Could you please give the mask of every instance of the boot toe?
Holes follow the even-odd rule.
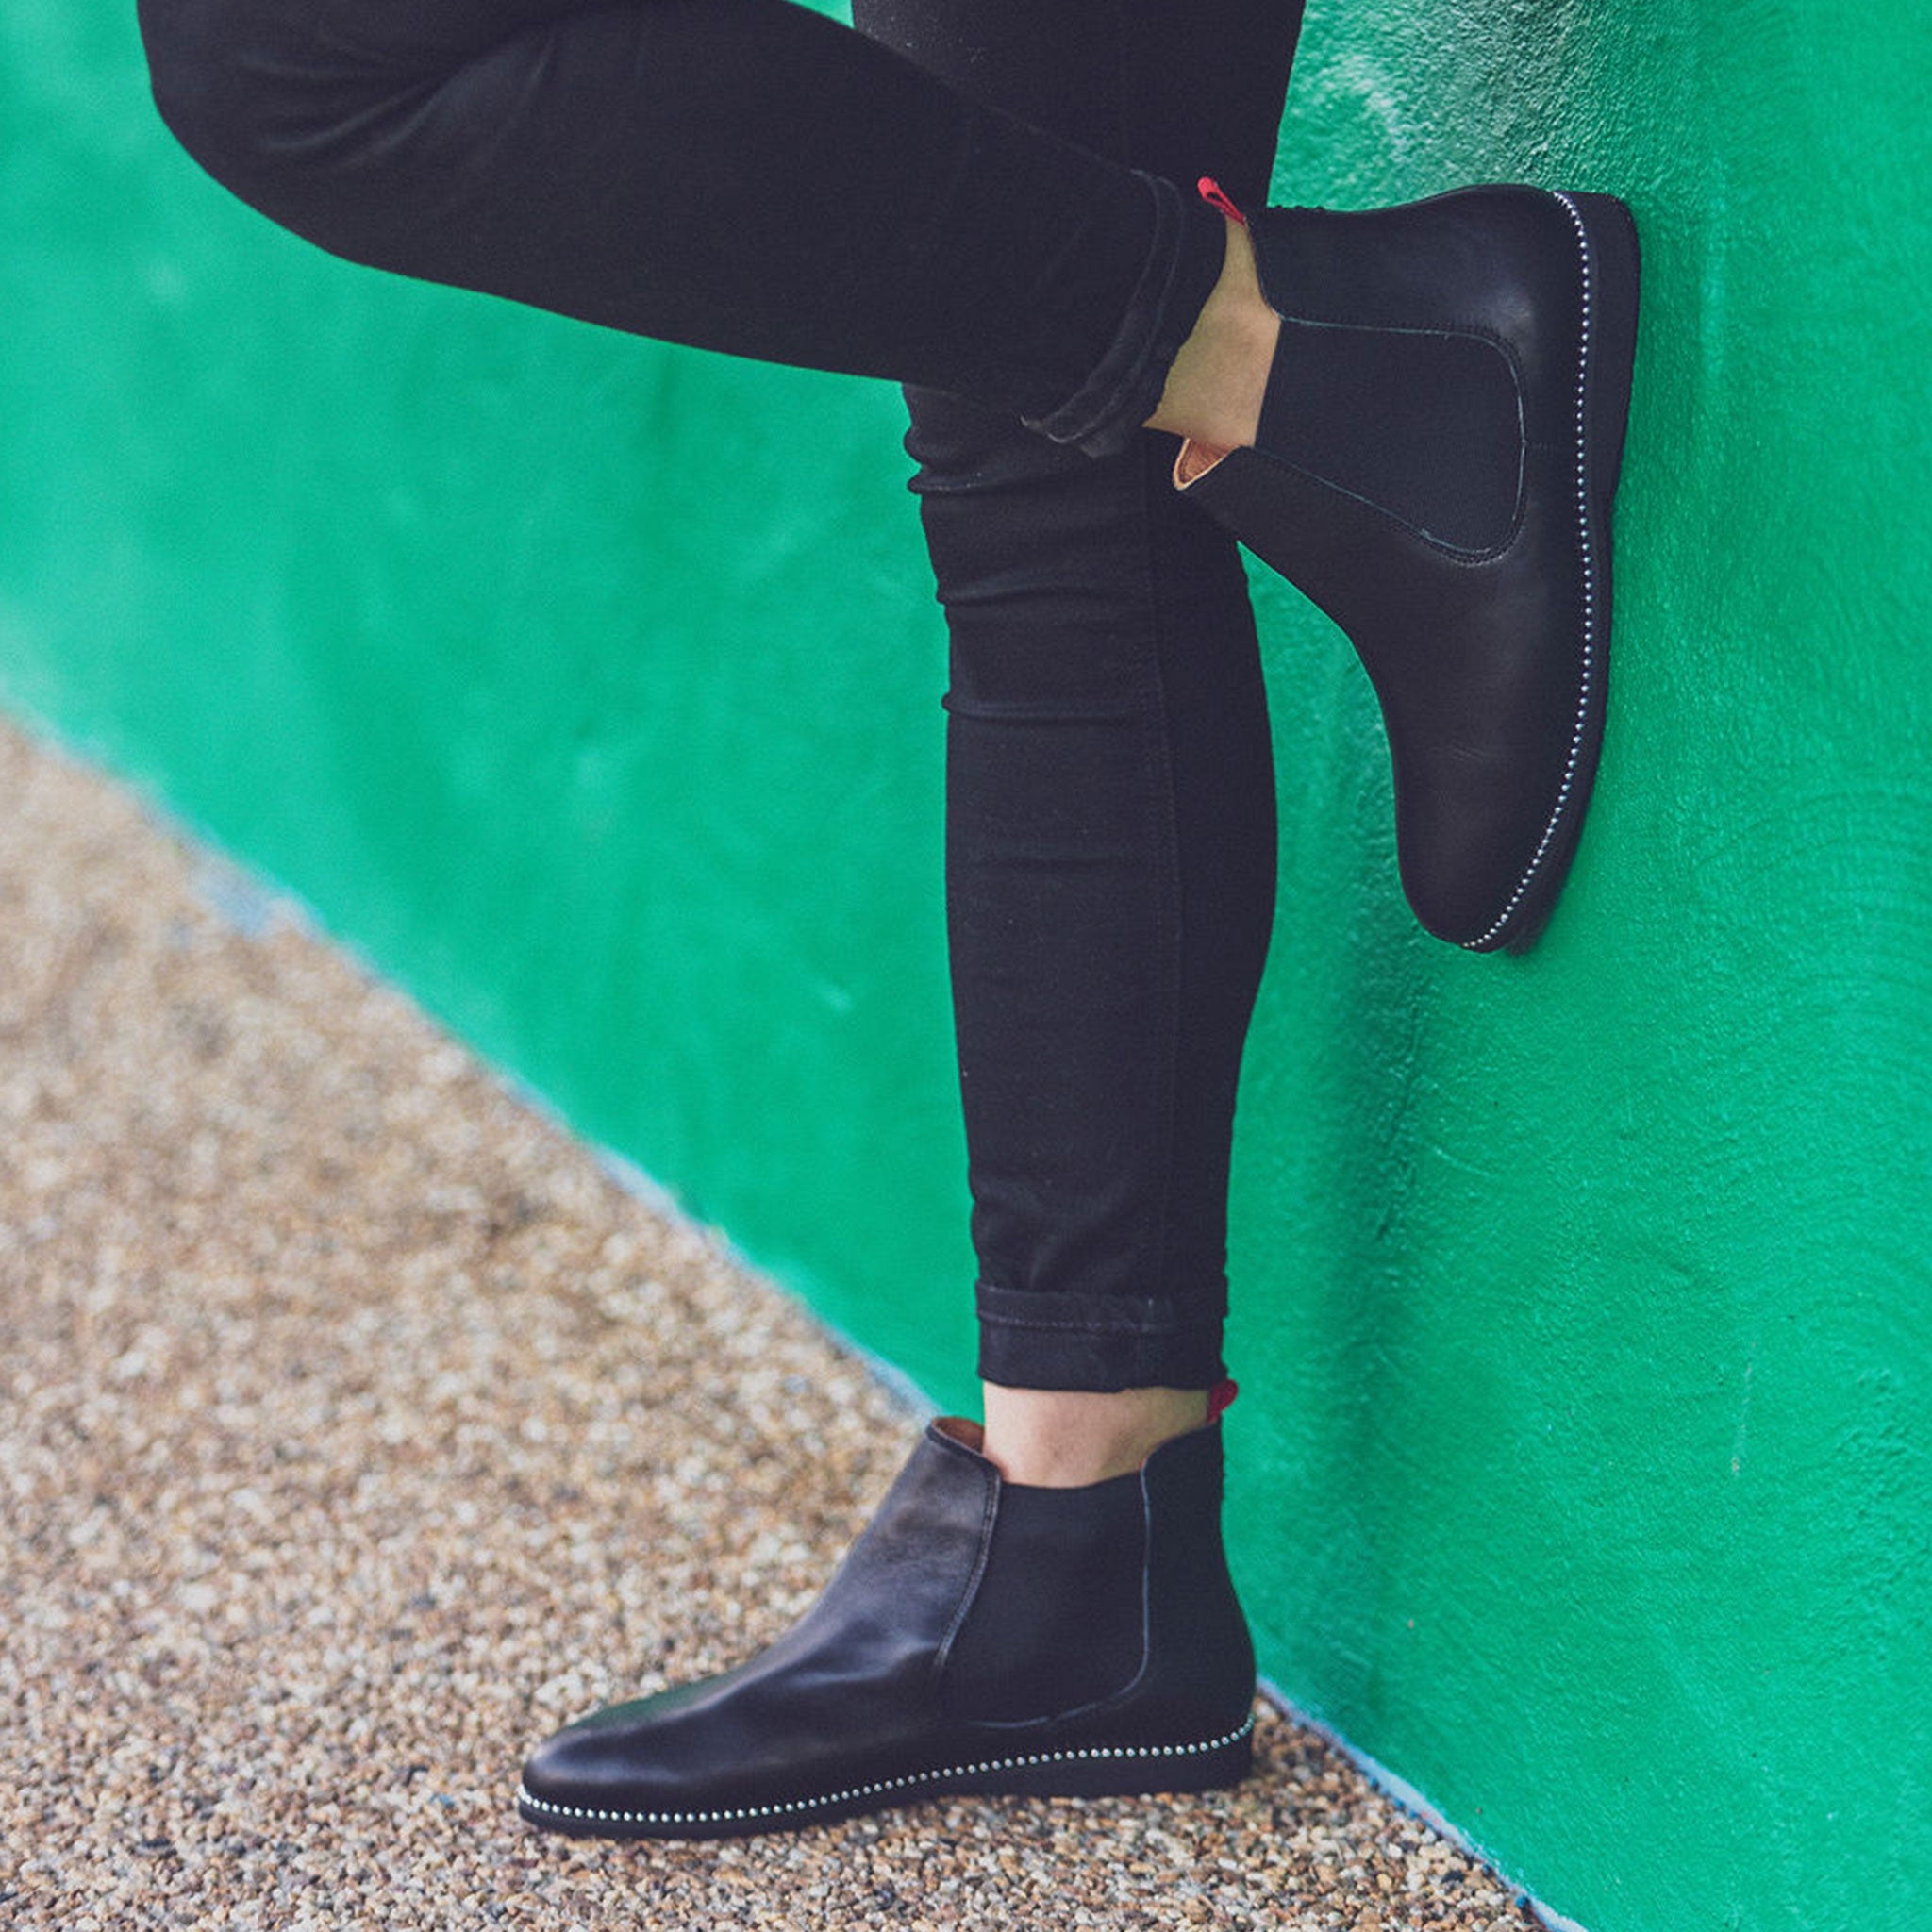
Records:
[[[680,1796],[677,1781],[667,1775],[651,1718],[651,1699],[605,1709],[569,1725],[542,1741],[530,1753],[523,1767],[519,1801],[525,1817],[556,1829],[591,1831],[624,1820],[675,1808]],[[688,1767],[681,1802],[690,1806]]]

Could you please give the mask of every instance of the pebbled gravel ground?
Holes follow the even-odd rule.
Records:
[[[415,1011],[225,869],[157,825],[123,790],[0,727],[0,1924],[86,1932],[142,1927],[1272,1926],[1383,1932],[1512,1932],[1529,1923],[1494,1878],[1387,1803],[1320,1740],[1265,1715],[1257,1777],[1241,1791],[1187,1801],[948,1802],[792,1837],[706,1846],[617,1847],[550,1840],[519,1824],[510,1803],[523,1747],[594,1704],[732,1661],[798,1613],[902,1460],[918,1424],[863,1368],[697,1229],[661,1219]]]

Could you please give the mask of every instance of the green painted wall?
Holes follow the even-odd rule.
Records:
[[[1299,1700],[1424,1793],[1541,1897],[1599,1932],[1920,1932],[1932,1907],[1932,778],[1925,290],[1932,273],[1921,113],[1932,51],[1919,8],[1543,0],[1313,7],[1282,152],[1284,196],[1360,206],[1476,178],[1525,177],[1624,192],[1645,228],[1648,327],[1621,517],[1619,664],[1601,791],[1570,891],[1543,945],[1525,960],[1468,958],[1422,939],[1398,899],[1373,704],[1346,651],[1291,592],[1263,585],[1284,800],[1284,906],[1245,1092],[1237,1199],[1237,1525],[1268,1670]],[[885,391],[659,349],[343,267],[279,236],[204,183],[147,114],[129,4],[10,0],[0,16],[0,692],[286,883],[387,973],[949,1402],[969,1397],[964,1250],[937,896],[941,640]]]

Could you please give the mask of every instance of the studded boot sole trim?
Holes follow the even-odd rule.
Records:
[[[683,1811],[597,1809],[551,1804],[520,1788],[519,1809],[527,1822],[560,1832],[590,1836],[722,1837],[797,1827],[883,1808],[924,1796],[967,1795],[1093,1796],[1213,1789],[1239,1781],[1249,1770],[1255,1720],[1252,1713],[1240,1727],[1218,1738],[1191,1744],[1074,1748],[948,1766],[852,1786],[833,1792],[759,1806]],[[1172,1777],[1158,1775],[1156,1767],[1172,1768]]]
[[[1561,784],[1535,851],[1502,911],[1481,936],[1458,942],[1473,951],[1527,947],[1541,930],[1555,894],[1545,872],[1554,858],[1566,864],[1593,778],[1606,697],[1609,594],[1607,544],[1609,506],[1617,486],[1629,390],[1628,368],[1617,377],[1598,368],[1601,336],[1599,268],[1590,226],[1578,197],[1559,191],[1553,195],[1574,225],[1580,255],[1580,341],[1574,407],[1574,503],[1582,582],[1577,709]],[[1610,458],[1593,462],[1592,409],[1615,422]],[[1608,344],[1608,352],[1631,353],[1627,341]],[[1614,386],[1614,400],[1596,393],[1606,382]],[[1591,195],[1581,200],[1593,208],[1605,199]],[[1629,222],[1619,209],[1609,219]]]

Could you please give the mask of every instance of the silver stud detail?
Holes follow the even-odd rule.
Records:
[[[1575,230],[1581,259],[1581,332],[1575,397],[1575,480],[1579,547],[1583,576],[1582,665],[1577,711],[1562,782],[1540,841],[1520,881],[1496,921],[1477,940],[1462,942],[1467,949],[1479,950],[1496,938],[1510,920],[1541,867],[1567,810],[1581,758],[1595,679],[1596,645],[1596,571],[1590,529],[1586,452],[1587,429],[1587,384],[1593,323],[1593,265],[1587,229],[1575,202],[1560,191],[1552,197],[1565,209]]]
[[[975,1777],[1068,1763],[1144,1761],[1155,1758],[1201,1757],[1232,1746],[1252,1733],[1255,1722],[1252,1712],[1241,1725],[1222,1737],[1195,1743],[1140,1746],[1089,1747],[941,1767],[816,1796],[729,1810],[668,1811],[611,1810],[561,1806],[537,1797],[522,1787],[518,1798],[523,1807],[549,1817],[590,1824],[675,1826],[743,1823],[797,1817],[858,1800],[881,1797],[958,1777]]]

